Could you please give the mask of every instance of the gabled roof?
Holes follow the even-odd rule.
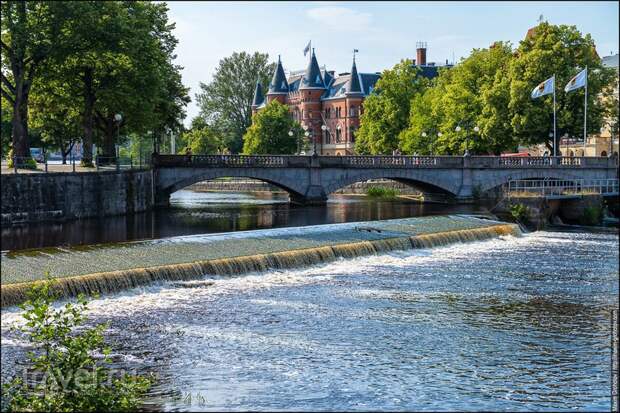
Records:
[[[263,92],[262,91],[262,87],[259,81],[257,81],[256,84],[254,95],[252,103],[252,107],[258,107],[264,100]]]
[[[356,68],[355,57],[353,61],[350,78],[349,82],[347,83],[346,92],[347,95],[353,95],[355,94],[362,95],[363,93],[359,76]]]
[[[344,98],[352,94],[346,91],[350,88],[352,74],[348,74],[339,76],[333,80],[320,100],[339,99]],[[380,77],[380,74],[376,73],[358,73],[356,78],[359,84],[360,91],[359,96],[367,97],[373,90],[377,81]]]
[[[302,80],[301,85],[299,89],[325,89],[324,81],[313,49],[310,61],[307,68]]]
[[[269,86],[268,94],[285,94],[289,92],[289,86],[281,62],[280,57],[278,57],[278,63],[271,82]]]

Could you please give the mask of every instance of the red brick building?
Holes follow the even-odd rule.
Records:
[[[310,139],[316,143],[317,153],[321,155],[352,155],[355,141],[355,133],[359,127],[360,116],[363,111],[363,101],[372,92],[381,73],[359,73],[356,66],[355,57],[353,57],[351,71],[336,75],[334,71],[329,71],[320,68],[313,48],[308,66],[305,71],[291,72],[287,77],[279,57],[277,65],[266,95],[263,97],[262,86],[257,82],[251,112],[256,113],[273,99],[287,105],[291,114],[310,134]],[[437,76],[439,68],[432,63],[426,64],[426,45],[418,42],[417,57],[417,66],[421,68],[421,75],[430,78]]]

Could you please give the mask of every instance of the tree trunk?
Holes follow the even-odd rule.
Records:
[[[84,134],[82,148],[82,165],[87,166],[92,166],[93,127],[94,119],[94,112],[95,96],[93,90],[93,68],[86,68],[83,75],[84,91],[84,107],[83,124]]]
[[[18,157],[27,158],[31,157],[28,139],[28,88],[25,82],[23,69],[17,71],[15,94],[13,107],[12,128],[12,138],[13,156]],[[21,159],[17,161],[20,165],[25,160]]]
[[[117,131],[116,130],[116,124],[113,115],[108,115],[104,121],[104,137],[103,148],[104,156],[112,158],[116,156],[116,147],[115,149]]]

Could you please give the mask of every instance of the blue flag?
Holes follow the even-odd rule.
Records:
[[[587,82],[587,68],[580,72],[569,81],[565,88],[565,92],[569,92],[582,87],[585,87]]]
[[[305,57],[310,50],[311,46],[311,41],[309,41],[309,42],[305,48],[304,49],[304,55]]]
[[[552,94],[554,91],[554,86],[555,88],[554,81],[554,77],[551,77],[538,85],[538,86],[534,88],[531,94],[531,98],[534,99],[548,94]]]

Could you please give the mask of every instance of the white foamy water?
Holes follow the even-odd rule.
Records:
[[[618,238],[612,235],[538,232],[518,237],[507,236],[492,240],[429,249],[401,251],[334,262],[303,269],[264,272],[235,277],[209,277],[183,285],[164,283],[104,297],[90,302],[89,318],[94,322],[111,321],[110,336],[119,365],[160,375],[148,402],[153,408],[168,410],[350,410],[354,409],[437,410],[609,410],[608,310],[618,304]],[[2,310],[3,364],[11,364],[22,350],[6,328],[19,318],[19,310]],[[196,395],[204,396],[206,403],[196,403]],[[193,394],[193,404],[182,397]]]

